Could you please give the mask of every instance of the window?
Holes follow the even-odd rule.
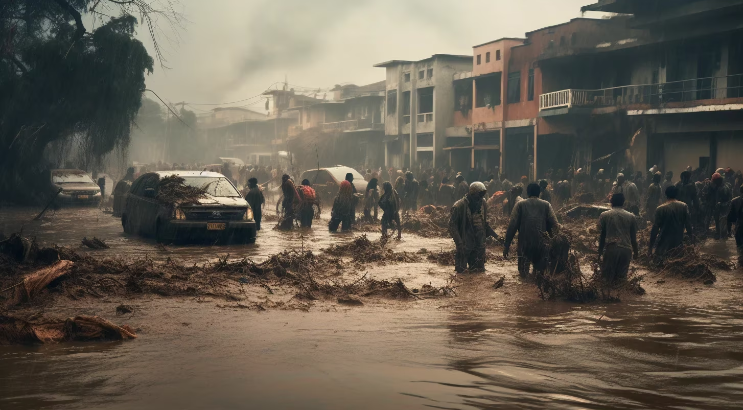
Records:
[[[492,53],[488,52],[486,54],[486,63],[489,63],[491,59],[491,54]]]
[[[402,105],[403,115],[405,115],[409,116],[410,114],[411,97],[411,93],[410,91],[406,91],[402,93]]]
[[[429,88],[418,89],[418,109],[417,113],[421,114],[426,113],[430,113],[434,112],[433,104],[434,94],[434,87],[427,87]]]
[[[425,79],[425,70],[420,70],[419,73],[418,79],[421,80]]]
[[[481,55],[477,55],[476,59],[477,63],[477,65],[480,65],[481,63]]]
[[[502,73],[496,73],[495,75],[475,80],[476,96],[476,107],[486,107],[491,108],[501,104],[501,83]]]
[[[534,69],[529,69],[528,84],[528,101],[533,101],[535,92],[534,87],[534,80],[535,82],[534,73]]]
[[[516,103],[520,102],[520,86],[521,72],[516,72],[508,74],[508,80],[507,97],[508,103]]]
[[[500,61],[501,59],[501,52],[500,50],[496,50],[496,61]]]
[[[434,146],[433,135],[434,134],[417,134],[416,137],[417,143],[417,147],[422,148],[427,148],[432,147]]]
[[[467,117],[469,113],[472,108],[472,90],[473,92],[472,82],[463,80],[455,82],[455,90],[454,103],[455,111],[459,111],[463,116]]]
[[[411,81],[411,76],[409,72],[405,73],[404,74],[404,82],[408,83],[409,82]]]
[[[434,70],[433,68],[428,68],[427,72],[429,80],[433,78],[433,74]]]
[[[387,94],[387,115],[395,115],[397,111],[397,90],[390,90]]]

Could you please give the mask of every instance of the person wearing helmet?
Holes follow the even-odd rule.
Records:
[[[557,219],[550,203],[539,198],[540,188],[538,184],[532,183],[527,188],[528,199],[522,201],[516,204],[512,212],[506,236],[503,256],[508,259],[510,246],[517,232],[519,232],[518,249],[518,268],[522,279],[528,276],[531,264],[535,269],[535,275],[541,275],[548,264],[549,250],[544,240],[544,233],[552,234],[553,230],[558,226]]]
[[[488,191],[482,182],[471,183],[467,194],[452,206],[449,224],[449,232],[455,243],[456,248],[455,269],[457,273],[463,273],[469,268],[469,272],[484,272],[486,262],[485,241],[487,237],[498,237],[487,222],[487,206],[484,198]]]

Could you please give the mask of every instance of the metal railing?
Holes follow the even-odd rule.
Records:
[[[565,107],[592,107],[597,108],[623,106],[635,104],[643,104],[659,106],[672,102],[686,102],[716,99],[737,98],[743,98],[743,74],[721,77],[711,77],[677,81],[658,84],[622,86],[597,90],[583,90],[569,89],[540,95],[540,111]]]
[[[325,122],[322,126],[323,131],[340,131],[342,132],[359,130],[370,129],[374,130],[383,129],[384,125],[380,123],[376,123],[370,118],[365,118],[363,119],[359,119],[336,122],[326,123]]]

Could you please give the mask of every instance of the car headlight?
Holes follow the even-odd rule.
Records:
[[[249,221],[253,221],[254,217],[252,209],[248,208],[244,215],[244,220]]]
[[[174,219],[179,220],[185,220],[186,218],[185,214],[180,208],[176,208],[174,212]]]

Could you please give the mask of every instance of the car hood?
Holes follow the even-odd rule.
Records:
[[[208,194],[205,198],[199,199],[197,204],[190,205],[193,206],[208,206],[212,207],[216,206],[233,207],[247,207],[248,205],[247,201],[240,197],[214,197]]]
[[[91,183],[68,183],[66,184],[56,184],[54,185],[57,190],[61,188],[63,191],[82,191],[99,190],[99,186],[95,184]]]

